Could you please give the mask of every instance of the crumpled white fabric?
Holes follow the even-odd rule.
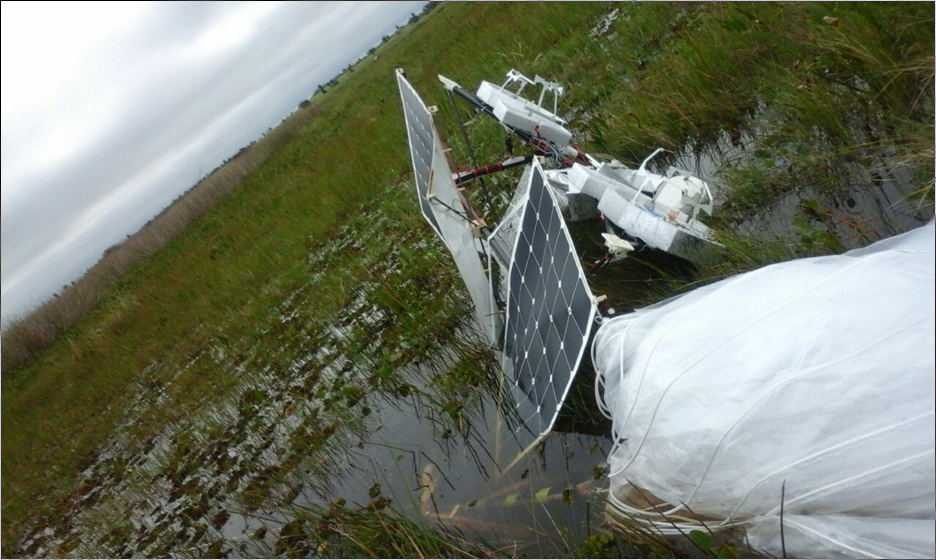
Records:
[[[744,273],[628,315],[606,321],[595,335],[594,360],[604,386],[602,401],[612,418],[616,444],[609,457],[611,492],[620,495],[632,484],[679,508],[683,504],[694,513],[732,522],[744,521],[751,546],[765,553],[780,556],[781,487],[785,487],[783,520],[786,555],[804,557],[934,557],[936,498],[934,459],[934,338],[934,223],[843,255],[795,260]]]

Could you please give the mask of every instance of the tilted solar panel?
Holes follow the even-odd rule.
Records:
[[[505,369],[519,417],[530,431],[538,435],[545,434],[552,428],[586,349],[597,306],[588,286],[568,230],[539,163],[534,163],[529,179],[529,193],[522,212],[520,231],[515,240],[509,272],[505,338]]]
[[[433,124],[431,115],[425,105],[401,72],[397,72],[397,78],[403,106],[411,156],[415,174],[415,179],[419,202],[422,214],[439,236],[443,237],[441,230],[432,210],[428,196],[433,154]]]
[[[397,79],[403,105],[419,203],[423,215],[451,252],[457,268],[466,285],[475,307],[475,320],[490,344],[496,345],[502,323],[493,295],[486,264],[488,260],[482,240],[473,233],[475,215],[464,196],[456,187],[441,139],[434,125],[432,114],[402,72],[397,70]]]

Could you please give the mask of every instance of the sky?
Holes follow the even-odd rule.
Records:
[[[407,21],[426,2],[91,2],[5,2],[0,3],[2,164],[0,168],[2,200],[2,322],[32,310],[93,266],[107,248],[131,235],[205,175],[296,110],[299,103]]]

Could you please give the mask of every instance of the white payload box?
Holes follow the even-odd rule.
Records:
[[[553,143],[560,149],[570,144],[573,134],[566,127],[566,121],[551,111],[542,107],[543,97],[548,92],[553,92],[555,108],[557,98],[563,93],[562,87],[557,84],[548,82],[536,75],[535,80],[530,80],[515,70],[511,70],[507,76],[507,80],[503,85],[499,86],[483,80],[477,91],[477,97],[489,105],[497,119],[502,123],[537,135]],[[524,87],[529,84],[542,85],[543,89],[538,104],[528,100],[520,95]],[[507,89],[511,84],[519,84],[517,92]]]

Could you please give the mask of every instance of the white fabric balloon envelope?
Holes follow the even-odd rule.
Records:
[[[767,554],[806,557],[934,557],[934,337],[934,224],[841,255],[797,260],[742,274],[602,324],[592,349],[617,443],[610,455],[611,503],[615,509],[670,533],[702,528],[688,518],[703,517],[710,528],[743,523],[751,546]],[[666,504],[650,507],[634,505],[635,487]],[[781,505],[785,544],[781,545]]]

